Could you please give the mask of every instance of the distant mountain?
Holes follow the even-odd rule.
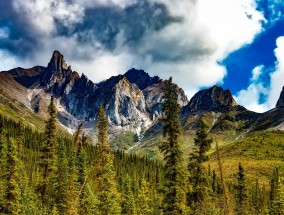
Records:
[[[91,82],[85,74],[80,75],[66,63],[63,55],[58,51],[54,51],[47,67],[37,66],[29,69],[17,68],[0,73],[0,95],[4,96],[5,101],[10,100],[45,118],[51,94],[55,96],[55,102],[58,113],[59,122],[69,131],[75,128],[80,122],[84,122],[84,128],[86,132],[93,132],[96,123],[98,106],[102,104],[106,111],[112,137],[121,136],[126,130],[138,135],[138,141],[144,136],[145,147],[151,148],[147,142],[162,135],[162,125],[158,120],[162,113],[163,91],[166,81],[156,76],[152,77],[143,70],[131,69],[124,74],[118,75],[98,83]],[[267,129],[279,129],[284,130],[284,88],[274,109],[262,114],[250,111],[236,103],[230,91],[217,86],[197,92],[189,101],[182,88],[178,87],[178,101],[182,109],[180,115],[181,120],[185,133],[192,134],[202,123],[206,125],[209,131],[214,134],[221,134],[224,141],[237,139],[252,131]],[[8,115],[7,107],[6,105],[5,110]]]
[[[93,128],[96,121],[98,108],[101,103],[104,107],[112,130],[120,129],[138,131],[144,130],[153,124],[157,116],[161,115],[161,107],[163,94],[162,89],[164,81],[158,77],[150,77],[149,74],[142,70],[131,69],[123,75],[113,76],[106,80],[96,84],[87,78],[84,74],[80,75],[71,69],[64,60],[64,56],[58,51],[54,52],[47,67],[34,67],[30,69],[17,68],[9,71],[3,72],[12,78],[20,86],[18,91],[25,92],[25,102],[22,102],[26,107],[44,116],[46,114],[44,110],[48,104],[48,98],[54,94],[60,122],[69,128],[74,129],[80,120],[85,122],[85,128],[89,129]],[[179,88],[179,97],[181,105],[185,105],[189,102],[183,90]],[[16,85],[12,82],[11,85]]]
[[[193,96],[188,104],[186,108],[191,112],[204,111],[217,111],[222,112],[227,110],[228,109],[236,107],[237,105],[236,101],[233,98],[232,94],[229,90],[225,90],[220,87],[216,86],[213,86],[212,88],[200,91]]]
[[[162,82],[162,78],[161,80],[158,76],[150,77],[148,73],[147,73],[143,70],[138,70],[134,68],[132,68],[123,75],[130,81],[128,82],[134,83],[142,90],[143,90],[148,87],[154,84],[156,84],[160,82]]]
[[[283,87],[279,98],[276,105],[276,108],[284,108],[284,87]]]

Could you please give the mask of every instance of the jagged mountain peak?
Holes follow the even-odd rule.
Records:
[[[157,83],[161,81],[163,81],[157,76],[151,77],[148,73],[143,70],[140,70],[133,68],[129,70],[123,75],[132,83],[134,83],[142,90],[143,90],[149,86]]]
[[[225,108],[228,108],[237,106],[237,104],[232,95],[231,91],[229,90],[225,90],[221,87],[214,85],[214,86],[208,89],[202,90],[195,94],[192,98],[187,106],[188,110],[192,112],[208,110],[217,110],[219,109],[220,111]]]
[[[72,70],[70,65],[69,67],[65,61],[64,57],[59,51],[55,50],[53,53],[49,63],[48,64],[45,73],[42,77],[42,81],[41,81],[43,85],[54,85],[54,83],[59,82],[66,78],[67,77],[72,74]]]
[[[63,69],[67,70],[68,68],[68,67],[64,59],[64,57],[59,51],[55,50],[53,53],[50,61],[47,68],[52,71],[62,71]]]
[[[283,108],[284,106],[284,87],[283,87],[281,92],[280,95],[280,96],[277,102],[276,107],[277,108]]]

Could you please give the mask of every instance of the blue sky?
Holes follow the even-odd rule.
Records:
[[[262,112],[274,107],[284,84],[284,18],[284,2],[280,0],[181,0],[177,1],[167,0],[27,0],[0,0],[0,70],[6,70],[16,67],[30,67],[36,65],[47,65],[52,53],[56,49],[63,53],[68,64],[72,64],[72,69],[85,74],[94,82],[98,82],[111,76],[123,73],[133,67],[147,71],[151,75],[157,75],[165,79],[172,76],[174,81],[185,90],[189,98],[195,94],[198,90],[210,87],[216,84],[232,91],[238,103],[254,111]]]

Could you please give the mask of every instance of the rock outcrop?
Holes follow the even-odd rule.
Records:
[[[153,120],[157,117],[161,115],[162,111],[163,96],[164,96],[163,88],[165,87],[165,81],[161,81],[157,83],[150,86],[143,90],[144,95],[146,100],[147,105],[149,109],[150,115]],[[178,90],[178,102],[181,107],[182,107],[188,104],[188,100],[187,97],[182,89],[177,86]]]
[[[214,110],[218,112],[222,112],[227,110],[231,108],[231,107],[235,107],[238,105],[237,104],[234,99],[231,92],[229,90],[225,90],[222,88],[217,86],[213,86],[212,88],[200,91],[193,96],[186,108],[191,112],[204,111],[212,111]]]
[[[127,79],[132,83],[134,83],[142,90],[146,89],[145,88],[157,83],[161,82],[162,81],[158,76],[150,77],[148,73],[147,73],[143,70],[138,70],[134,68],[132,68],[124,74]]]
[[[276,107],[277,108],[284,108],[284,87],[283,87],[281,92],[280,95],[280,96],[277,102]]]
[[[157,76],[153,77],[149,76],[149,74],[142,70],[131,69],[123,75],[114,76],[106,80],[96,84],[87,78],[84,74],[80,75],[71,69],[66,63],[63,55],[58,51],[54,51],[49,63],[46,67],[35,67],[31,69],[25,69],[19,68],[8,71],[20,84],[28,88],[30,92],[29,99],[30,103],[29,108],[32,108],[34,112],[40,113],[42,104],[46,105],[46,99],[43,98],[51,94],[55,96],[60,122],[69,128],[73,128],[80,121],[85,121],[88,125],[92,126],[96,123],[97,113],[100,103],[104,107],[111,127],[115,128],[125,128],[134,130],[149,127],[153,122],[161,113],[164,81]],[[186,96],[181,88],[179,88],[179,101],[181,106],[187,105],[187,100]]]

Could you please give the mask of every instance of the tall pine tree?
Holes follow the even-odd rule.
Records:
[[[98,113],[98,137],[97,135],[98,141],[97,145],[98,149],[98,157],[96,167],[96,179],[95,177],[96,186],[99,202],[99,206],[100,214],[105,215],[116,214],[120,214],[121,212],[120,199],[120,195],[117,189],[116,178],[114,167],[114,156],[111,152],[108,137],[108,123],[105,112],[101,104]]]
[[[182,132],[179,116],[180,107],[178,103],[178,89],[177,85],[172,83],[172,77],[169,80],[165,82],[164,93],[164,101],[162,109],[163,111],[163,120],[164,124],[163,133],[168,140],[161,145],[160,149],[164,156],[165,164],[165,193],[163,205],[164,214],[187,214],[185,182],[186,178],[186,172],[184,166],[183,153],[179,141],[179,137]]]
[[[79,153],[78,158],[77,165],[78,173],[78,177],[79,193],[77,199],[77,200],[79,207],[78,212],[79,214],[90,215],[94,215],[99,214],[98,205],[98,200],[96,196],[95,196],[92,188],[89,182],[87,170],[87,157],[84,149],[82,148]]]
[[[212,192],[212,188],[208,183],[208,177],[206,173],[206,168],[203,166],[204,162],[208,161],[208,151],[210,150],[213,140],[210,138],[208,138],[208,134],[205,130],[205,125],[202,123],[200,127],[196,132],[196,138],[194,138],[194,143],[196,148],[195,148],[191,154],[190,153],[189,160],[188,169],[190,173],[190,179],[189,179],[193,187],[193,190],[190,196],[190,202],[195,206],[193,207],[198,207],[198,205],[203,205],[204,202],[208,201],[210,196],[209,196]]]
[[[240,162],[239,164],[237,176],[237,180],[238,182],[236,186],[236,190],[235,201],[236,199],[235,211],[236,215],[245,215],[250,214],[249,211],[249,207],[248,203],[249,203],[248,197],[248,193],[246,185],[246,180],[244,170]]]
[[[52,182],[55,178],[56,170],[56,149],[57,151],[56,134],[57,131],[56,126],[56,109],[54,103],[54,99],[52,95],[50,103],[48,107],[48,114],[49,114],[48,118],[46,122],[44,138],[45,138],[43,144],[41,148],[41,161],[40,163],[43,169],[43,179],[41,184],[40,185],[40,191],[41,197],[43,204],[44,204],[49,207],[52,208],[53,201],[52,188]]]
[[[19,163],[18,156],[18,151],[17,146],[15,142],[11,137],[10,139],[9,137],[7,146],[6,165],[6,174],[7,172],[6,178],[7,182],[6,187],[5,204],[5,208],[4,213],[7,214],[15,215],[20,214],[22,209],[21,200],[21,192],[19,184],[19,176],[18,167]]]

